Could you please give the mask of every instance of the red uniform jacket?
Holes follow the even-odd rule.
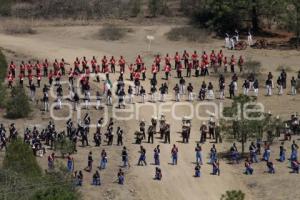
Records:
[[[165,73],[166,72],[170,72],[171,71],[171,67],[168,65],[167,64],[164,68]]]

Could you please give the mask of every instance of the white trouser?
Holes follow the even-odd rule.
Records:
[[[49,110],[49,105],[48,101],[45,101],[44,104],[44,110],[47,111]]]
[[[128,101],[131,105],[133,102],[133,96],[134,95],[130,94],[128,96]]]
[[[220,90],[220,99],[224,99],[225,98],[225,94],[224,90]]]
[[[151,100],[152,102],[156,102],[156,93],[152,93],[151,96]]]
[[[235,49],[235,44],[233,39],[231,39],[230,42],[231,46],[229,46],[233,49]]]
[[[122,102],[121,105],[125,106],[125,96],[120,97],[124,100]]]
[[[107,103],[108,105],[112,105],[112,100],[111,96],[107,96]]]
[[[85,108],[88,109],[89,105],[89,100],[87,98],[85,101]]]
[[[255,96],[258,96],[258,88],[255,88],[254,91]]]
[[[253,43],[252,36],[250,34],[248,37],[248,44],[250,47]]]
[[[165,100],[165,94],[161,94],[160,97],[162,99],[160,99],[163,103]]]
[[[251,90],[253,90],[253,83],[255,82],[249,82],[250,87],[248,88]]]
[[[96,101],[96,109],[98,110],[99,109],[101,105],[101,101],[99,99],[97,100]]]
[[[58,97],[57,101],[58,105],[58,108],[61,109],[62,107],[62,102],[61,97]]]
[[[139,86],[135,86],[135,94],[138,95],[139,93],[140,87]]]
[[[188,101],[193,101],[193,93],[192,92],[188,92]]]
[[[230,40],[227,36],[225,39],[225,48],[230,48]]]
[[[272,94],[272,86],[268,85],[266,86],[267,90],[267,96],[271,96]]]
[[[175,95],[175,101],[178,101],[176,102],[180,101],[180,95],[181,94],[177,93]]]
[[[237,82],[235,81],[233,82],[234,86],[234,90],[237,91],[238,87]]]
[[[243,90],[244,95],[248,95],[248,94],[249,89],[248,88],[244,88],[244,92]]]
[[[291,93],[292,95],[296,95],[297,93],[296,87],[294,86],[292,86],[292,90]]]
[[[143,93],[141,96],[141,102],[144,103],[145,101],[145,95]]]
[[[185,93],[185,89],[184,85],[180,85],[180,95],[186,94]]]
[[[278,85],[278,95],[282,95],[283,93],[283,86],[282,85]]]
[[[207,94],[207,98],[211,100],[214,99],[214,95],[213,90],[208,90]]]

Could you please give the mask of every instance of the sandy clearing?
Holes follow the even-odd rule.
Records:
[[[107,149],[111,158],[109,162],[109,169],[101,173],[105,184],[98,189],[89,185],[91,174],[85,174],[85,186],[81,189],[85,199],[158,199],[194,199],[213,200],[218,199],[228,189],[242,189],[247,195],[247,199],[264,199],[260,192],[264,190],[266,195],[273,196],[271,191],[281,187],[277,184],[268,187],[274,180],[279,181],[277,177],[266,177],[262,180],[256,180],[257,176],[246,178],[241,174],[243,166],[233,167],[222,162],[221,167],[222,173],[220,177],[210,175],[211,166],[205,164],[202,168],[203,176],[199,179],[193,178],[194,146],[199,137],[198,130],[201,122],[193,119],[193,130],[190,144],[186,145],[176,142],[182,139],[176,132],[181,130],[181,124],[177,121],[171,121],[172,133],[172,143],[176,143],[179,147],[179,163],[176,167],[169,165],[171,145],[159,144],[158,139],[154,145],[146,144],[148,163],[152,162],[152,151],[157,144],[161,145],[161,158],[163,174],[163,180],[159,182],[152,180],[154,173],[154,166],[140,167],[135,166],[137,161],[139,145],[132,145],[134,131],[137,130],[138,120],[132,120],[125,123],[119,121],[119,124],[126,128],[126,146],[130,149],[131,166],[126,177],[126,185],[121,187],[113,183],[120,162],[119,158],[121,147],[79,148],[79,153],[74,156],[77,170],[86,167],[86,156],[91,149],[94,153],[95,167],[98,163],[100,152],[103,148]],[[204,50],[219,49],[222,44],[219,40],[204,44],[198,44],[183,42],[168,42],[163,35],[171,27],[167,26],[141,26],[133,27],[136,31],[123,40],[114,42],[95,40],[95,35],[98,30],[98,26],[75,27],[48,27],[38,28],[38,35],[16,36],[11,36],[0,34],[0,46],[32,58],[47,58],[51,59],[63,57],[71,63],[76,56],[80,57],[84,55],[89,58],[95,54],[99,59],[104,55],[123,55],[132,61],[138,53],[143,55],[145,62],[151,64],[153,54],[158,53],[164,54],[168,52],[172,55],[177,50],[186,49],[190,51],[196,49],[200,52]],[[299,51],[259,51],[250,49],[242,52],[233,52],[237,55],[241,54],[262,61],[265,72],[274,71],[279,64],[285,64],[295,69],[289,76],[299,69]],[[290,112],[299,110],[299,97],[290,97],[292,96],[265,98],[262,93],[260,97],[268,109],[274,109],[274,113],[287,117]],[[47,122],[42,120],[35,120],[42,116],[47,120],[49,114],[43,115],[37,112],[33,119],[25,121],[19,120],[22,130],[27,123]],[[150,33],[157,39],[153,42],[151,52],[146,51],[147,46],[146,37]],[[281,195],[287,194],[297,185],[288,182],[286,176],[280,176],[288,183],[284,184],[292,189],[285,188],[284,192],[274,194]],[[149,108],[145,108],[138,118],[144,118],[148,121],[151,116]],[[211,144],[207,143],[203,147],[206,162]],[[261,187],[250,190],[246,185],[254,181]],[[98,118],[102,115],[96,112],[91,112],[92,120]],[[227,144],[217,145],[219,151],[227,149]],[[188,108],[179,108],[178,113],[188,113]],[[171,79],[168,83],[173,87],[177,80]],[[192,82],[198,86],[201,81],[193,78]],[[39,159],[42,165],[46,167],[46,159]],[[58,126],[62,127],[65,122],[57,122]],[[299,183],[293,176],[292,182]],[[225,50],[225,54],[232,55],[229,51]],[[279,167],[287,172],[284,165]],[[281,106],[283,102],[287,102],[285,107]],[[149,88],[148,80],[144,85]],[[208,78],[215,83],[215,78]],[[167,112],[167,119],[171,118]],[[262,164],[259,169],[264,169]]]

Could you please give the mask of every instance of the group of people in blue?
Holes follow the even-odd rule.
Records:
[[[266,169],[269,174],[276,174],[275,166],[271,158],[271,149],[270,145],[266,141],[264,144],[264,150],[261,159],[258,158],[260,153],[259,145],[258,145],[251,141],[249,148],[249,156],[245,158],[245,169],[244,173],[247,175],[253,175],[255,171],[252,164],[262,161],[266,163]],[[211,174],[220,176],[220,168],[218,155],[216,146],[213,144],[210,150],[208,163],[212,166]],[[289,158],[290,162],[291,173],[299,173],[300,165],[298,161],[298,146],[295,141],[292,141],[291,148],[291,153]],[[160,167],[161,163],[160,158],[160,145],[157,145],[153,151],[153,165],[155,165],[154,180],[162,180],[162,170]],[[195,148],[195,160],[194,177],[201,177],[201,167],[204,163],[203,161],[202,148],[198,142]],[[239,164],[241,159],[243,159],[241,153],[239,153],[238,149],[235,143],[233,143],[229,151],[230,159],[232,164]],[[137,166],[147,166],[146,147],[140,146],[139,156]],[[178,163],[179,156],[178,155],[178,147],[174,144],[171,150],[171,165],[176,166]],[[108,161],[106,150],[102,150],[100,158],[99,169],[102,170],[106,169]],[[279,156],[277,160],[278,162],[283,163],[286,161],[286,150],[284,146],[284,142],[281,142],[279,149]],[[129,167],[129,163],[128,154],[126,147],[123,147],[121,158],[123,164],[122,167]],[[92,177],[92,185],[99,186],[101,185],[100,173],[97,169]],[[77,187],[83,185],[83,175],[82,171],[75,171],[75,178]],[[67,168],[69,172],[74,172],[74,161],[72,157],[68,155],[67,160]],[[120,168],[117,175],[117,182],[120,184],[124,184],[125,178],[124,171]],[[86,171],[92,171],[92,164],[91,151],[88,157],[88,166]],[[53,160],[50,159],[48,166],[51,167]],[[54,156],[53,154],[50,155]]]

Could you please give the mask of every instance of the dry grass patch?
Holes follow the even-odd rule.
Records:
[[[285,70],[287,72],[292,72],[293,70],[290,66],[282,65],[278,66],[276,69],[276,71],[280,71]]]
[[[15,35],[18,34],[36,34],[37,32],[30,23],[23,20],[6,20],[1,23],[1,31],[7,34]]]
[[[99,31],[98,35],[101,40],[105,40],[114,41],[122,39],[129,33],[132,33],[134,29],[125,27],[112,24],[105,24]]]
[[[178,41],[185,40],[193,42],[208,42],[210,33],[206,30],[188,26],[184,26],[182,27],[177,27],[173,28],[168,32],[166,34],[167,39],[171,40],[172,41]]]

